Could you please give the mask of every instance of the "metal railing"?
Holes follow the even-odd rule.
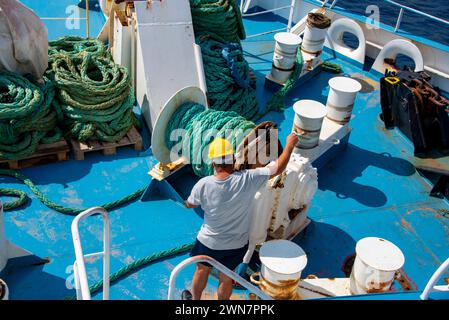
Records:
[[[427,300],[431,292],[449,292],[449,285],[441,285],[437,286],[436,284],[446,271],[449,271],[449,257],[435,272],[430,279],[425,288],[420,296],[421,300]]]
[[[175,300],[175,292],[176,280],[179,274],[183,269],[192,264],[202,262],[206,262],[210,264],[218,270],[242,286],[246,288],[249,292],[254,294],[260,298],[266,300],[272,300],[274,299],[265,293],[260,289],[243,278],[236,273],[232,271],[225,266],[214,259],[208,256],[202,255],[194,256],[184,260],[175,267],[171,273],[169,283],[168,300]]]
[[[444,24],[449,25],[449,21],[429,14],[417,9],[412,8],[408,6],[400,4],[394,1],[390,0],[381,0],[387,3],[397,7],[400,8],[400,9],[396,22],[394,31],[396,32],[399,30],[402,20],[404,13],[404,11],[407,11],[412,12],[419,15]],[[329,0],[315,0],[320,3],[321,3],[321,7],[325,7],[327,3],[328,5]],[[339,0],[332,0],[334,1],[330,4],[329,9],[331,9],[335,6],[338,1]]]
[[[104,208],[99,207],[95,207],[84,211],[75,217],[72,223],[71,228],[75,253],[76,259],[73,266],[77,300],[90,300],[91,298],[85,263],[87,258],[92,258],[102,256],[103,258],[103,300],[109,300],[110,278],[110,221],[108,213]],[[82,247],[79,230],[79,224],[81,221],[95,214],[101,214],[103,221],[103,251],[84,255]]]
[[[248,39],[257,37],[268,34],[284,31],[290,32],[292,26],[294,13],[295,12],[296,4],[297,0],[291,0],[291,4],[261,11],[252,13],[245,13],[248,9],[251,3],[251,0],[241,0],[240,5],[240,9],[242,13],[242,18],[256,16],[264,14],[271,13],[287,9],[290,9],[289,14],[288,23],[286,29],[285,27],[255,34],[245,37]]]

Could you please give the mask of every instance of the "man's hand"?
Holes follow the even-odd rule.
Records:
[[[286,148],[292,150],[293,150],[296,145],[299,141],[299,139],[296,133],[294,132],[291,133],[291,134],[287,136],[286,141],[285,149]]]

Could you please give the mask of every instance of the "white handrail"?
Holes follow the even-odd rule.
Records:
[[[418,14],[436,21],[438,21],[442,23],[447,24],[449,25],[449,21],[443,19],[429,14],[424,12],[417,9],[412,8],[395,2],[396,1],[388,0],[382,0],[388,3],[411,12]]]
[[[398,29],[399,29],[403,14],[404,10],[406,10],[417,14],[428,18],[445,24],[449,25],[449,21],[429,14],[417,9],[404,5],[403,5],[391,0],[383,0],[383,1],[392,5],[400,8],[400,12],[396,21],[395,33]],[[323,1],[317,0],[315,1],[322,3],[322,7],[324,7],[328,2],[328,0]],[[334,0],[330,6],[329,8],[332,9],[336,4],[338,0]]]
[[[327,4],[329,0],[326,0],[322,1],[318,1],[322,3],[321,7],[323,7]]]
[[[268,31],[255,34],[248,36],[245,38],[248,39],[253,38],[264,35],[278,32],[283,31],[287,30],[285,29],[287,28],[281,28],[277,29],[271,30]]]
[[[331,9],[334,7],[338,0],[334,0],[330,6],[330,10]]]
[[[255,12],[254,13],[242,14],[243,17],[246,17],[255,16],[272,12],[274,12],[289,8],[291,8],[291,5],[286,5],[288,6],[284,6],[271,9],[263,11]]]
[[[258,288],[240,276],[236,273],[232,271],[225,266],[214,259],[208,256],[202,255],[197,255],[184,260],[175,267],[171,273],[169,283],[168,300],[174,300],[175,296],[175,290],[176,280],[179,274],[183,269],[192,264],[202,262],[206,262],[210,264],[218,270],[244,287],[250,292],[253,293],[260,298],[266,300],[273,300],[273,298],[268,295]]]
[[[435,272],[430,279],[425,288],[420,296],[421,300],[427,300],[431,292],[438,291],[440,291],[449,292],[449,285],[437,286],[435,286],[435,285],[445,272],[449,270],[449,257]]]
[[[78,300],[90,300],[91,298],[85,264],[85,259],[88,257],[99,256],[99,255],[103,256],[103,300],[109,300],[109,295],[110,283],[109,279],[110,275],[110,221],[108,213],[103,207],[94,207],[84,211],[75,217],[72,223],[71,228],[76,259],[73,266],[74,272],[76,292]],[[103,251],[84,255],[81,242],[79,230],[79,225],[81,221],[94,214],[101,214],[103,221]]]
[[[291,0],[291,1],[290,5],[283,6],[270,9],[258,12],[245,14],[246,10],[249,6],[250,2],[250,0],[244,4],[243,5],[243,0],[241,2],[241,6],[240,8],[242,13],[242,17],[248,17],[260,15],[264,14],[278,11],[290,8],[289,16],[287,26],[286,28],[283,28],[271,30],[247,36],[246,38],[248,39],[253,38],[264,35],[278,32],[284,30],[288,32],[290,32],[292,25],[297,0]]]

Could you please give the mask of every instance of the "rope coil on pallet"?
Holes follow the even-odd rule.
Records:
[[[40,84],[29,78],[10,72],[4,71],[0,73],[0,158],[14,160],[26,157],[34,153],[40,143],[51,143],[60,139],[61,133],[57,125],[59,115],[53,107],[52,102],[55,92],[54,87],[50,81],[44,77],[44,83]]]
[[[63,49],[53,50],[51,57],[51,68],[48,72],[58,89],[55,105],[59,106],[64,116],[63,126],[66,136],[81,141],[98,141],[115,142],[121,139],[129,130],[133,126],[140,126],[132,109],[135,101],[129,74],[126,68],[114,63],[110,56],[103,53],[103,45],[98,41],[77,41],[74,46],[70,37],[67,45],[70,54],[62,53]],[[59,40],[59,48],[65,48],[65,38]],[[76,53],[76,50],[81,50],[86,47],[90,49]]]

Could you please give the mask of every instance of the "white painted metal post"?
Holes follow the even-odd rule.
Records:
[[[396,24],[394,31],[395,32],[397,32],[398,31],[402,20],[404,9],[402,8],[400,8],[400,10]]]
[[[218,270],[238,283],[244,287],[249,291],[253,293],[262,299],[267,300],[273,300],[273,298],[268,295],[258,288],[249,282],[214,259],[208,256],[203,255],[199,255],[186,259],[177,265],[172,271],[170,277],[169,283],[168,300],[174,300],[175,296],[175,290],[176,280],[178,275],[183,269],[192,264],[202,262],[206,262],[210,264]]]
[[[86,37],[89,38],[90,36],[90,15],[89,4],[89,0],[86,0]]]
[[[244,6],[245,2],[245,0],[241,0],[240,3],[240,11],[243,13]]]
[[[73,265],[74,278],[74,282],[76,291],[76,296],[77,300],[83,300],[82,294],[80,286],[80,282],[77,263],[76,260]]]
[[[241,6],[242,10],[242,14],[243,13],[247,12],[251,5],[251,1],[253,0],[244,0],[240,1],[242,2]]]
[[[292,24],[294,14],[296,6],[296,0],[292,0],[291,3],[290,11],[289,15],[287,31],[290,32]]]
[[[449,257],[435,272],[430,279],[425,288],[420,296],[421,300],[427,300],[431,292],[436,291],[449,291],[449,285],[441,286],[435,286],[435,285],[445,272],[449,270]]]
[[[85,264],[85,258],[102,255],[103,259],[103,299],[108,301],[109,297],[110,281],[109,282],[110,271],[110,220],[107,211],[103,208],[99,207],[95,207],[84,211],[77,216],[73,220],[71,228],[76,259],[74,266],[74,270],[75,282],[77,290],[77,299],[90,300],[91,298]],[[81,242],[79,230],[79,222],[94,214],[101,214],[103,221],[103,251],[96,253],[84,255]]]
[[[8,243],[6,239],[4,227],[3,216],[3,204],[1,200],[0,201],[0,271],[5,267],[8,259]]]
[[[331,9],[335,6],[338,0],[334,0],[331,5],[330,8]]]
[[[103,233],[103,300],[109,300],[110,294],[110,220],[107,212],[105,209],[105,215],[102,214],[104,222]]]

